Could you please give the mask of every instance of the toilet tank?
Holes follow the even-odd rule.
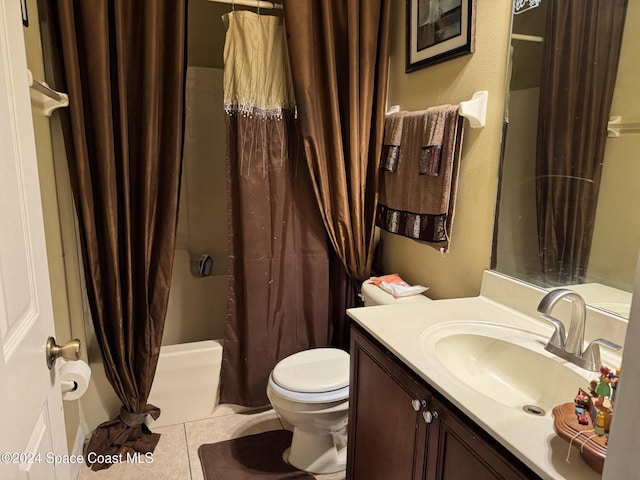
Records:
[[[431,301],[431,299],[421,294],[406,297],[396,298],[381,289],[371,282],[371,280],[365,280],[362,285],[361,291],[365,307],[370,306],[409,303],[426,302]]]

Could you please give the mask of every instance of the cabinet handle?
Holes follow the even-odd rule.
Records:
[[[419,412],[422,408],[426,407],[426,401],[424,400],[417,399],[413,399],[411,403],[414,410],[414,411]]]
[[[422,413],[424,419],[427,424],[431,424],[433,421],[438,419],[439,417],[437,411],[429,411],[427,410]]]

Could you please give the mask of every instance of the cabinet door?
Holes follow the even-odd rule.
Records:
[[[422,412],[428,401],[428,390],[408,375],[396,362],[389,353],[375,347],[354,328],[351,334],[351,359],[349,435],[347,462],[347,478],[358,480],[407,480],[424,478],[425,472],[427,425],[422,417]]]
[[[514,464],[463,423],[462,418],[456,414],[436,398],[432,396],[431,412],[437,412],[432,416],[437,416],[430,425],[428,442],[429,446],[427,465],[429,480],[458,480],[462,479],[485,480],[506,479],[504,480],[532,478],[520,472]],[[519,462],[513,457],[513,463]]]

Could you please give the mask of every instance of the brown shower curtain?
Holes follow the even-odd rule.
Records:
[[[550,286],[584,283],[590,253],[607,133],[607,127],[615,84],[627,4],[627,0],[554,0],[549,5],[544,42],[538,123],[536,178],[538,237],[543,279]]]
[[[227,137],[227,171],[229,224],[229,290],[222,365],[220,401],[254,407],[267,405],[266,388],[270,372],[279,360],[298,351],[328,345],[330,332],[327,239],[313,195],[307,167],[302,156],[300,136],[292,87],[282,18],[256,14],[246,11],[229,12],[224,54],[225,62],[224,85]]]
[[[294,89],[299,110],[306,160],[310,170],[315,194],[329,238],[341,264],[342,275],[333,275],[332,294],[336,326],[332,343],[348,349],[348,321],[343,310],[356,305],[356,295],[360,282],[369,277],[373,258],[373,241],[377,200],[379,163],[384,127],[389,51],[390,0],[284,0],[284,8]]]
[[[101,349],[106,375],[123,405],[119,416],[96,427],[86,451],[106,455],[152,452],[160,438],[142,423],[148,413],[156,419],[161,411],[147,402],[155,371],[161,343],[172,270],[182,152],[185,61],[186,0],[163,0],[136,2],[125,0],[41,0],[52,39],[56,86],[69,92],[70,108],[62,117],[68,163],[78,219],[88,297],[97,339]],[[110,463],[94,463],[93,470],[107,468]]]

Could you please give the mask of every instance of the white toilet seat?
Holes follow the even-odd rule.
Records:
[[[269,386],[274,393],[290,401],[315,404],[337,402],[347,400],[349,395],[349,354],[342,350],[334,348],[316,348],[299,352],[289,356],[280,361],[274,368],[269,377]]]
[[[273,379],[272,375],[269,376],[269,387],[278,395],[288,400],[303,403],[326,403],[344,401],[349,398],[349,387],[348,385],[339,389],[327,391],[328,392],[316,392],[312,393],[306,392],[299,392],[286,389],[278,385]]]
[[[304,393],[322,393],[340,389],[349,385],[349,354],[342,350],[334,348],[314,348],[295,353],[283,359],[276,364],[271,373],[274,382],[286,390]]]

